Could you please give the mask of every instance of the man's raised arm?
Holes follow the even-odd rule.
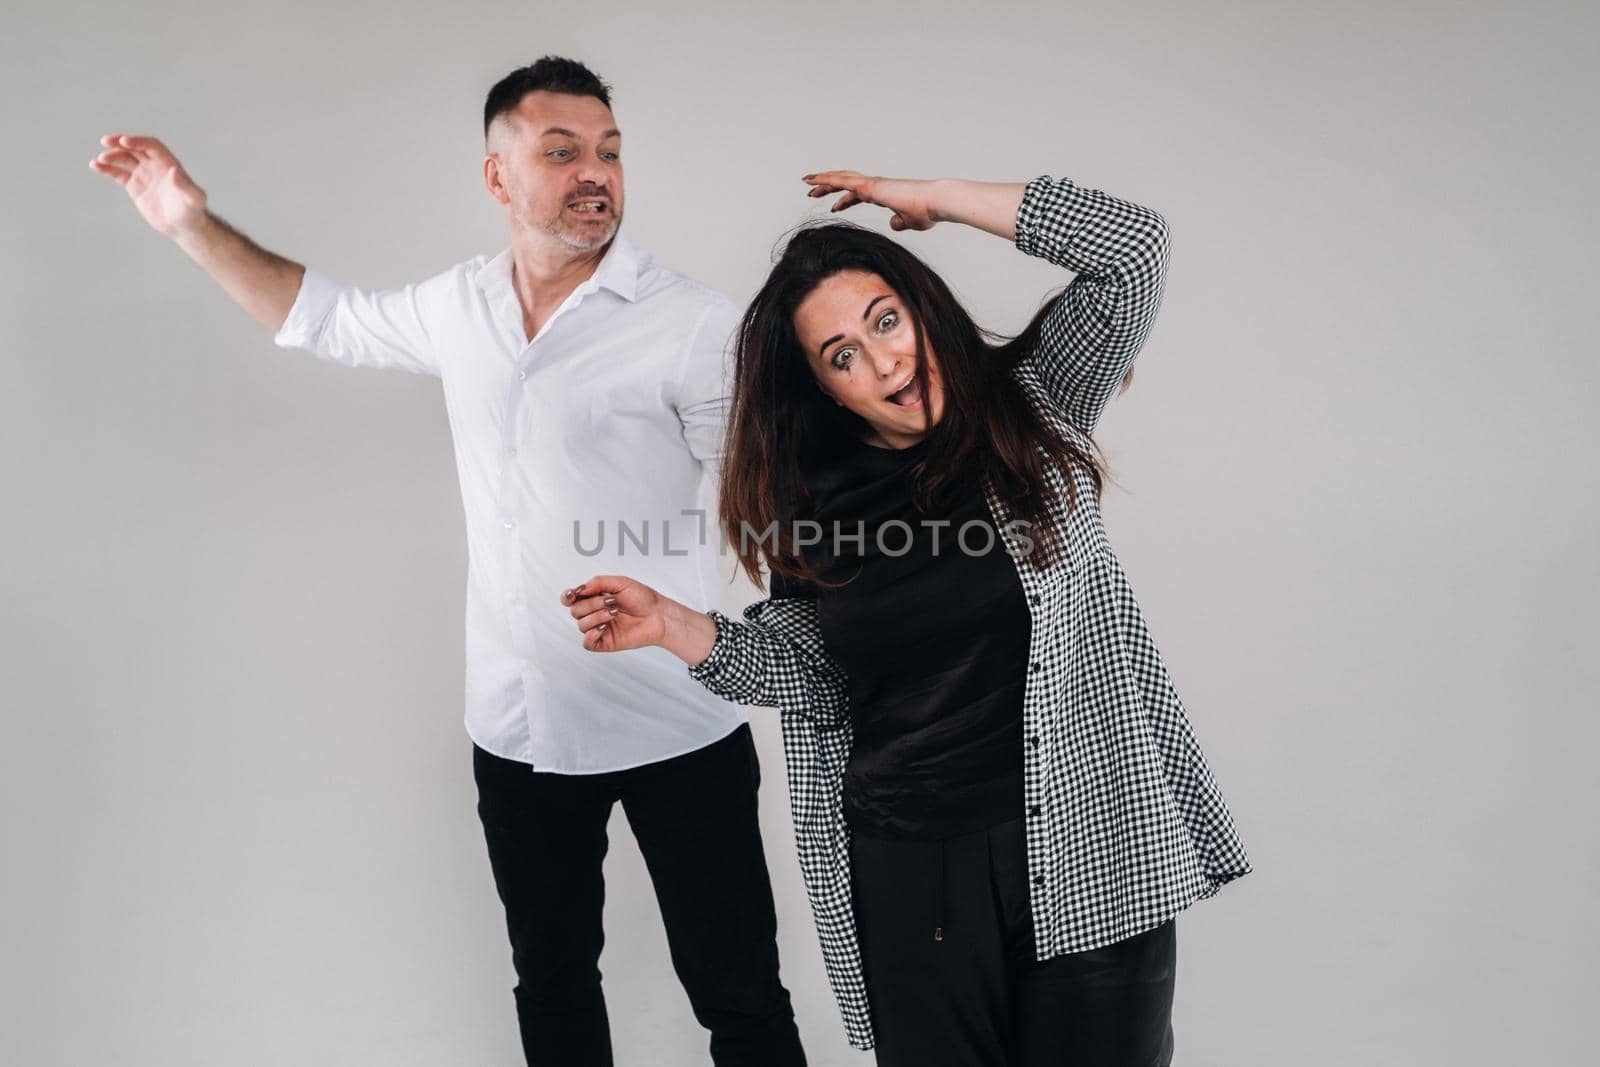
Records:
[[[119,182],[147,223],[156,231],[172,239],[254,318],[275,332],[283,325],[295,300],[304,272],[304,266],[265,250],[206,209],[206,193],[191,178],[166,146],[153,137],[109,134],[101,139],[106,149],[90,163],[90,168]]]

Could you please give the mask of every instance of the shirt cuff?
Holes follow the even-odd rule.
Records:
[[[691,665],[687,668],[690,677],[702,684],[714,683],[726,669],[731,655],[731,646],[730,633],[733,622],[719,611],[713,610],[707,612],[716,625],[716,637],[709,655],[699,664]]]
[[[1029,255],[1046,256],[1046,250],[1040,246],[1046,237],[1046,223],[1053,207],[1057,214],[1062,210],[1059,201],[1077,189],[1068,177],[1057,180],[1047,174],[1031,179],[1026,185],[1023,197],[1019,205],[1015,222],[1015,245],[1021,251]]]
[[[309,268],[305,268],[301,284],[287,317],[274,337],[274,343],[280,347],[295,348],[308,348],[312,346],[324,322],[343,289],[341,285],[330,278]]]

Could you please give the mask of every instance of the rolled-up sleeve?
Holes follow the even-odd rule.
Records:
[[[1165,285],[1170,242],[1165,219],[1153,210],[1062,179],[1043,176],[1028,182],[1016,219],[1016,247],[1023,252],[1046,259],[1078,274],[1044,320],[1036,351],[1031,355],[1044,385],[1061,411],[1082,430],[1092,431],[1112,393],[1127,374],[1151,330]]]
[[[733,351],[740,313],[733,301],[718,294],[702,313],[687,346],[679,378],[675,407],[682,424],[684,437],[690,451],[714,479],[719,479],[724,450],[732,379]]]
[[[440,375],[439,359],[428,325],[427,303],[451,283],[452,270],[423,282],[391,289],[365,290],[343,285],[308,267],[290,312],[273,339],[278,346],[303,349],[325,359],[352,367],[393,368],[434,376]]]
[[[744,609],[745,622],[737,622],[717,611],[708,612],[716,625],[717,636],[707,660],[688,668],[688,674],[712,693],[737,703],[771,707],[803,715],[821,723],[838,723],[848,712],[848,684],[846,675],[824,648],[814,600],[807,597],[762,600]]]

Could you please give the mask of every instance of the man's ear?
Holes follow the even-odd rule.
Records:
[[[494,153],[485,154],[483,165],[483,176],[486,189],[501,205],[508,204],[509,196],[501,179],[500,170],[500,160],[498,154]]]

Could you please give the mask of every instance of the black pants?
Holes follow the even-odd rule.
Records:
[[[880,1067],[1003,1067],[1167,1067],[1172,1057],[1171,1009],[1175,974],[1175,928],[1172,920],[1110,946],[1040,961],[1034,959],[1023,824],[1019,821],[941,841],[882,840],[852,835],[851,850],[854,903]]]
[[[788,993],[779,981],[775,909],[757,822],[758,764],[748,725],[696,752],[637,768],[593,775],[542,773],[474,747],[474,771],[491,866],[506,915],[518,983],[514,992],[526,1062],[541,1067],[609,1067],[613,1059],[598,961],[602,948],[603,860],[608,846],[606,825],[614,803],[620,801],[649,870],[667,933],[672,962],[699,1022],[710,1031],[711,1060],[719,1066],[787,1067],[804,1063]]]

